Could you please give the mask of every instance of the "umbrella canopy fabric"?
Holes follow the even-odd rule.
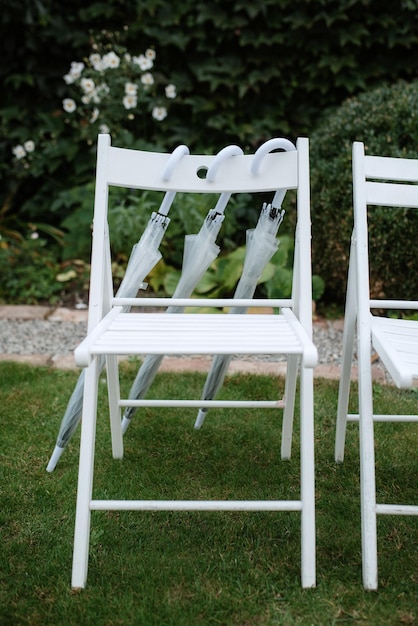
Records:
[[[142,283],[145,278],[162,257],[159,247],[166,230],[170,221],[168,217],[159,213],[153,212],[146,228],[138,243],[134,245],[130,256],[124,276],[116,295],[118,297],[135,297],[139,290],[147,286]]]
[[[205,219],[198,234],[186,235],[183,257],[182,273],[173,295],[173,299],[190,297],[194,289],[221,250],[215,241],[224,219],[224,211],[231,194],[222,194],[215,208],[210,210]],[[140,399],[144,397],[152,383],[164,357],[160,355],[147,355],[139,370],[129,393],[129,399]],[[137,409],[129,406],[124,412],[122,423],[122,432],[125,433]],[[184,308],[173,306],[167,308],[166,313],[172,314],[181,312]]]
[[[134,297],[140,288],[144,288],[143,281],[162,256],[158,248],[170,221],[166,214],[153,212],[146,228],[137,244],[133,247],[125,274],[117,293],[118,297]],[[85,370],[83,370],[80,375],[66,408],[58,434],[55,447],[47,466],[47,472],[53,472],[65,448],[81,420],[83,401]],[[104,367],[104,359],[100,359],[100,368]],[[174,196],[169,197],[170,203]],[[164,212],[168,211],[166,206]]]
[[[255,229],[247,230],[246,237],[246,254],[241,277],[233,298],[253,298],[258,282],[265,267],[279,247],[279,241],[276,236],[284,215],[281,205],[285,194],[285,190],[278,190],[271,205],[264,203]],[[229,364],[233,357],[232,355],[218,355],[214,357],[202,394],[202,400],[212,400],[222,386]],[[203,423],[208,409],[199,409],[194,428],[199,429]],[[235,314],[241,314],[246,312],[246,307],[232,307],[228,313]]]

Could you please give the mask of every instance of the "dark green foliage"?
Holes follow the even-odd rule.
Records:
[[[339,108],[324,116],[311,138],[311,182],[312,188],[313,256],[314,271],[324,279],[326,285],[325,298],[328,302],[342,303],[344,299],[352,223],[352,188],[351,155],[353,141],[363,141],[367,154],[385,156],[418,158],[418,80],[408,83],[400,81],[394,85],[386,85],[349,99]],[[415,298],[418,291],[418,264],[416,248],[412,245],[418,231],[418,215],[416,211],[401,209],[391,211],[378,209],[372,212],[369,222],[370,235],[371,289],[374,296],[406,298]]]
[[[409,80],[415,76],[418,36],[415,1],[403,0],[398,3],[383,3],[377,0],[266,0],[225,2],[221,0],[170,2],[166,0],[113,0],[88,3],[76,0],[58,5],[52,0],[3,0],[0,15],[2,30],[2,64],[0,72],[3,88],[0,94],[0,234],[11,228],[23,232],[28,222],[41,222],[60,227],[73,223],[73,210],[80,210],[85,203],[55,202],[94,180],[96,129],[85,124],[76,129],[68,120],[62,109],[62,100],[70,95],[63,79],[71,62],[85,60],[98,37],[111,47],[124,46],[135,56],[150,47],[157,52],[158,79],[174,83],[178,92],[167,118],[160,122],[145,120],[142,111],[111,132],[116,145],[146,145],[170,151],[180,143],[187,143],[193,151],[217,151],[229,143],[237,143],[249,152],[270,136],[286,136],[293,139],[302,134],[311,135],[323,109],[340,104],[345,98],[397,77]],[[20,162],[12,156],[12,147],[33,140],[37,149]],[[76,256],[70,245],[66,250],[67,257]]]

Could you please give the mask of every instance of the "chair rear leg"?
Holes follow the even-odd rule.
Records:
[[[81,432],[80,452],[76,512],[72,575],[72,588],[84,588],[87,579],[91,512],[90,505],[92,497],[95,439],[97,412],[98,384],[101,369],[97,357],[86,370],[83,401],[83,410]]]
[[[335,451],[335,458],[336,462],[343,462],[344,458],[344,453],[346,430],[352,364],[354,349],[357,302],[357,297],[354,283],[356,271],[356,258],[354,253],[355,249],[354,243],[352,239],[348,274],[343,340],[342,365],[339,386],[336,428]]]
[[[123,458],[124,447],[123,446],[123,439],[121,419],[121,411],[119,405],[120,393],[119,376],[117,355],[107,355],[106,360],[108,395],[110,419],[113,458],[118,459]]]
[[[339,463],[343,462],[344,458],[344,454],[349,396],[351,380],[351,372],[354,349],[355,329],[355,318],[350,319],[346,315],[343,337],[343,347],[341,372],[339,384],[336,427],[335,450],[335,460]]]
[[[287,360],[287,366],[285,388],[284,396],[285,400],[285,407],[283,413],[282,433],[281,452],[281,458],[284,460],[290,459],[291,455],[291,450],[293,429],[294,413],[296,389],[298,368],[298,356],[290,355]]]

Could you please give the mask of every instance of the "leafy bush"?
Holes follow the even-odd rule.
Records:
[[[400,81],[393,85],[386,85],[349,99],[341,107],[325,114],[311,138],[311,168],[314,271],[322,276],[326,285],[324,300],[329,303],[340,303],[344,302],[350,242],[353,218],[352,209],[352,187],[351,154],[353,141],[364,141],[366,153],[371,155],[418,158],[418,80],[410,83]],[[418,259],[415,248],[405,246],[405,241],[411,241],[418,231],[418,215],[416,211],[397,209],[389,218],[376,209],[370,223],[371,291],[376,296],[389,296],[403,298],[417,297],[418,289]]]
[[[166,120],[156,124],[147,110],[145,116],[137,115],[118,128],[109,126],[122,146],[145,136],[152,145],[171,150],[179,143],[187,143],[194,152],[219,149],[229,143],[239,143],[244,149],[256,147],[265,138],[280,135],[294,137],[304,133],[311,134],[319,112],[327,106],[340,103],[346,97],[395,76],[409,78],[416,73],[414,64],[404,62],[418,43],[418,34],[415,24],[416,1],[403,0],[400,9],[396,3],[382,3],[377,0],[316,0],[309,2],[290,0],[266,0],[262,2],[185,0],[181,2],[113,0],[87,3],[77,0],[62,4],[58,12],[54,0],[5,0],[0,17],[3,28],[3,61],[0,73],[5,88],[0,94],[0,205],[11,204],[13,214],[19,213],[22,221],[54,221],[58,216],[49,214],[49,205],[59,192],[77,187],[91,180],[94,169],[95,142],[89,146],[83,139],[92,139],[90,121],[76,129],[65,122],[61,102],[70,95],[64,80],[71,62],[84,62],[86,67],[98,33],[105,32],[114,48],[100,52],[102,58],[120,44],[134,56],[151,49],[157,51],[158,71],[168,83],[175,83],[179,94]],[[12,158],[12,147],[34,141],[35,151],[22,169]],[[36,168],[33,162],[44,142],[43,159]],[[115,98],[111,116],[117,115]]]
[[[167,117],[169,104],[176,96],[176,85],[167,81],[154,67],[156,53],[154,49],[147,49],[143,54],[133,55],[117,41],[117,35],[105,32],[98,38],[92,38],[92,46],[87,57],[82,61],[72,61],[62,81],[66,85],[63,100],[56,103],[57,108],[49,115],[42,111],[38,112],[34,128],[30,130],[21,127],[11,135],[20,137],[11,150],[14,157],[12,165],[16,183],[14,191],[10,192],[11,199],[22,184],[37,190],[26,198],[20,208],[20,213],[36,219],[45,208],[51,206],[51,200],[61,193],[60,188],[66,193],[92,179],[94,170],[97,136],[99,132],[112,133],[113,141],[127,147],[145,148],[151,146],[146,142],[149,137],[154,149],[162,146],[156,140],[156,129]],[[52,203],[51,221],[56,224],[57,200]],[[60,219],[66,218],[67,203],[63,202],[60,207]],[[48,203],[42,195],[47,189],[52,194]],[[63,168],[72,174],[67,179],[63,174]],[[14,125],[11,112],[7,124]]]
[[[59,262],[61,242],[61,233],[55,230],[51,233],[51,229],[31,224],[24,236],[14,232],[14,236],[0,237],[0,274],[2,278],[0,282],[0,302],[10,304],[31,304],[44,303],[55,304],[64,300],[69,297],[72,304],[76,304],[75,299],[84,300],[88,287],[89,266],[81,260],[74,260],[63,263]]]
[[[187,143],[193,152],[216,151],[229,143],[239,143],[247,153],[271,136],[311,135],[319,112],[368,87],[378,85],[394,76],[409,79],[417,73],[414,64],[404,62],[418,44],[418,32],[415,26],[416,1],[383,4],[377,0],[266,0],[262,2],[185,0],[181,2],[111,0],[107,2],[75,0],[57,7],[53,0],[5,0],[0,16],[3,32],[3,61],[0,72],[4,88],[0,94],[0,231],[5,238],[10,230],[24,232],[29,222],[42,222],[67,229],[64,259],[90,249],[88,222],[92,211],[82,212],[85,201],[75,202],[75,198],[94,178],[96,135],[101,126],[108,125],[116,145],[141,147],[144,141],[154,149],[171,150],[180,143]],[[154,83],[143,92],[141,63],[131,61],[137,54],[152,62],[155,51],[158,71],[153,72]],[[86,91],[86,78],[100,85],[105,72],[113,84],[112,91]],[[250,228],[252,215],[236,205],[232,222]],[[223,240],[229,252],[244,242],[232,233]],[[154,87],[175,85],[179,96],[174,101],[163,88],[158,95]],[[135,95],[140,108],[127,109],[123,103],[123,97]],[[152,117],[153,108],[171,103],[168,118],[160,107],[158,115]],[[107,59],[108,67],[104,69],[91,54]],[[136,84],[134,77],[140,82],[138,88],[125,93],[127,83]],[[78,237],[77,225],[85,227],[86,236]],[[84,63],[83,74],[77,77],[77,63]],[[328,294],[339,293],[329,281]],[[125,198],[122,213],[131,205]]]

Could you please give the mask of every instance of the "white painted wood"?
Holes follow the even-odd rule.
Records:
[[[376,512],[380,514],[389,515],[405,515],[409,516],[410,515],[414,516],[418,515],[418,506],[410,505],[392,505],[376,504]]]
[[[307,367],[314,367],[317,363],[317,350],[296,319],[293,323],[283,315],[225,315],[201,314],[193,315],[182,313],[176,315],[121,313],[114,317],[115,308],[79,346],[74,352],[77,365],[87,366],[94,355],[105,354],[127,355],[132,354],[156,354],[169,355],[192,354],[296,354],[302,356]]]
[[[312,299],[309,162],[308,139],[298,139],[296,146],[280,138],[264,144],[255,155],[242,155],[242,150],[236,146],[228,147],[215,156],[190,155],[186,146],[179,146],[172,155],[137,151],[112,147],[108,136],[100,135],[98,149],[88,333],[75,352],[76,363],[87,368],[83,410],[72,580],[73,587],[82,588],[86,585],[87,574],[91,510],[143,510],[295,511],[301,513],[301,580],[303,588],[316,585],[315,530],[313,369],[319,356],[312,340]],[[166,215],[176,191],[222,194],[222,211],[231,193],[256,192],[273,192],[289,189],[297,189],[297,216],[292,293],[291,298],[254,300],[223,299],[115,298],[112,292],[110,251],[107,218],[108,188],[113,185],[162,191],[162,213]],[[300,498],[295,500],[193,501],[96,500],[92,499],[95,431],[99,377],[104,361],[106,365],[113,456],[120,459],[123,454],[122,428],[120,421],[121,407],[245,408],[283,410],[282,458],[290,458],[297,380],[299,375],[301,434]],[[147,355],[198,354],[276,354],[288,359],[284,401],[279,399],[212,400],[168,398],[130,400],[120,397],[118,357],[124,355]],[[216,307],[213,314],[183,311],[169,315],[147,311],[148,307]],[[269,314],[224,314],[232,307],[255,307],[269,307]],[[279,147],[288,151],[274,153],[270,151]],[[201,169],[208,171],[206,178],[199,175]],[[131,307],[140,307],[140,312],[130,312]]]
[[[132,511],[136,510],[149,511],[302,511],[302,505],[300,501],[256,500],[201,500],[197,501],[185,500],[91,500],[91,510],[113,510]]]
[[[412,386],[414,377],[418,379],[418,321],[387,318],[371,316],[372,343],[396,384],[399,388],[409,388]]]
[[[251,174],[251,166],[253,155],[236,156],[224,162],[217,172],[216,180],[210,181],[198,176],[200,169],[209,169],[216,156],[198,155],[187,155],[180,160],[167,181],[162,181],[162,172],[171,155],[110,147],[108,157],[106,173],[109,185],[128,187],[139,189],[162,190],[162,186],[167,191],[205,193],[240,192],[274,191],[279,188],[297,188],[297,151],[267,154],[257,174]]]
[[[365,155],[363,143],[355,142],[353,146],[353,190],[354,224],[350,254],[343,342],[342,369],[339,390],[336,431],[335,454],[336,461],[342,462],[344,457],[345,436],[347,421],[359,422],[361,512],[363,584],[366,589],[378,589],[377,514],[416,515],[418,508],[411,505],[376,503],[374,447],[374,422],[418,422],[418,415],[373,414],[373,391],[371,366],[372,348],[376,351],[395,383],[401,388],[409,388],[418,382],[418,321],[400,320],[374,315],[371,310],[392,309],[418,309],[417,301],[407,302],[403,300],[371,299],[369,291],[369,263],[367,210],[373,210],[373,206],[418,208],[418,159],[400,159]],[[358,369],[358,392],[359,414],[348,414],[352,362],[355,345],[357,345]],[[390,246],[387,251],[390,258]]]
[[[279,400],[266,401],[261,400],[255,401],[246,401],[208,400],[176,400],[172,399],[168,400],[160,399],[142,399],[138,400],[130,399],[124,399],[119,401],[119,407],[125,407],[129,406],[138,407],[170,407],[201,408],[206,407],[211,408],[269,408],[273,409],[284,408],[285,405],[283,401]]]
[[[151,297],[143,298],[129,298],[115,297],[112,301],[112,306],[133,307],[139,307],[143,308],[156,307],[207,307],[222,308],[231,307],[231,301],[235,307],[255,308],[262,307],[271,307],[275,308],[292,307],[294,302],[290,299],[239,299],[215,298],[168,298],[160,297],[155,298]]]

